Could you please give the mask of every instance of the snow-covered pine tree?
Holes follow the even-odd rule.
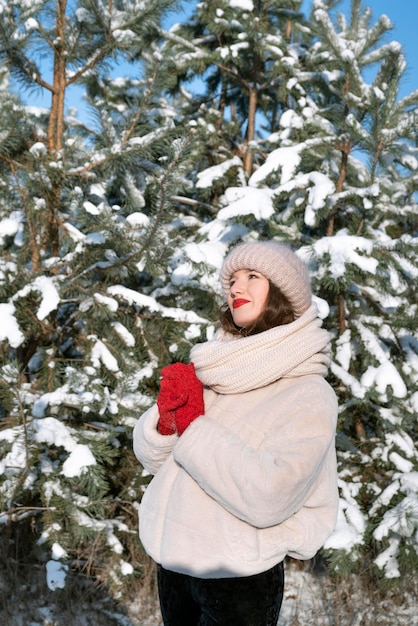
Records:
[[[341,514],[340,525],[327,547],[337,549],[333,560],[339,570],[354,560],[361,571],[371,560],[386,578],[398,577],[402,571],[416,571],[418,560],[417,480],[418,454],[416,443],[418,325],[417,310],[418,247],[417,234],[417,167],[416,128],[418,112],[418,90],[401,99],[398,91],[406,67],[401,47],[397,42],[382,44],[382,37],[392,26],[385,15],[372,24],[370,9],[362,9],[360,0],[352,0],[350,18],[341,15],[336,26],[331,21],[327,3],[315,0],[311,20],[316,41],[309,52],[307,64],[316,88],[310,89],[314,127],[318,118],[326,133],[314,132],[325,139],[324,146],[300,151],[305,156],[311,182],[306,200],[286,216],[304,209],[305,236],[315,264],[318,289],[332,306],[328,323],[335,336],[335,352],[332,370],[340,400],[340,462]],[[345,545],[338,533],[345,527],[347,531]],[[345,435],[355,447],[343,445]],[[296,169],[294,181],[301,177]],[[321,200],[321,188],[326,191]]]
[[[129,436],[132,418],[154,399],[160,365],[187,358],[190,345],[211,332],[212,306],[204,291],[217,292],[216,272],[230,243],[243,239],[275,237],[295,244],[310,261],[316,289],[331,305],[325,323],[336,336],[332,378],[341,403],[339,448],[342,507],[338,529],[328,547],[340,572],[345,563],[375,563],[389,577],[416,558],[417,453],[416,449],[417,375],[416,285],[416,152],[411,133],[416,104],[415,93],[399,102],[396,93],[404,66],[399,44],[380,45],[380,38],[390,26],[386,18],[370,29],[370,17],[354,0],[350,20],[340,16],[337,26],[328,19],[335,2],[317,2],[307,24],[299,14],[300,2],[219,2],[199,5],[191,20],[171,28],[162,47],[152,41],[142,50],[140,37],[125,30],[118,12],[118,50],[143,63],[138,80],[114,80],[104,71],[83,73],[96,125],[66,119],[62,153],[66,155],[59,213],[59,255],[42,252],[42,267],[31,275],[30,248],[21,245],[24,262],[15,260],[19,239],[3,241],[2,256],[19,268],[19,280],[1,275],[5,319],[1,369],[3,462],[0,473],[3,520],[39,520],[57,560],[67,532],[56,506],[75,516],[71,531],[84,533],[88,524],[93,535],[123,550],[123,530],[135,527],[130,503],[137,498],[143,481],[131,463]],[[261,54],[260,75],[254,118],[250,117],[250,88],[237,74],[254,68],[255,55],[248,54],[253,11],[275,18],[264,22],[268,53],[254,41],[254,50]],[[73,16],[87,28],[97,24],[95,2],[81,4]],[[121,556],[113,577],[130,569]],[[364,77],[368,67],[379,69],[370,85]],[[182,137],[193,135],[200,139],[187,150]],[[99,541],[91,560],[102,567]],[[27,218],[18,226],[28,242]],[[87,496],[96,489],[102,509]],[[42,157],[29,161],[45,173]],[[28,197],[42,198],[34,182]],[[46,129],[37,118],[37,132],[45,138]],[[8,189],[12,172],[1,170]],[[34,502],[44,507],[44,517],[34,511]],[[251,153],[252,165],[245,170],[245,157]],[[37,144],[35,156],[46,156]],[[41,179],[27,175],[27,184]],[[247,133],[252,119],[254,135]]]
[[[22,154],[26,152],[28,147],[27,139],[35,134],[35,125],[30,128],[25,122],[25,111],[17,96],[10,93],[10,76],[6,66],[0,66],[0,218],[2,226],[0,230],[0,244],[2,248],[2,254],[0,258],[0,275],[3,279],[8,274],[16,275],[17,268],[7,251],[14,239],[19,240],[19,227],[20,217],[17,205],[14,212],[15,201],[18,196],[18,190],[8,175],[12,171],[15,160],[20,158]],[[7,294],[3,290],[3,284],[0,284],[0,302],[6,302]]]
[[[223,252],[233,240],[275,237],[295,244],[311,264],[316,291],[331,306],[325,323],[334,335],[334,358],[331,375],[341,406],[338,442],[340,469],[341,507],[338,529],[326,546],[334,566],[339,573],[350,567],[369,570],[371,565],[387,578],[398,577],[402,571],[416,571],[418,547],[417,490],[417,319],[417,165],[416,132],[418,91],[399,99],[399,88],[406,65],[399,42],[382,43],[391,23],[384,15],[373,24],[370,10],[353,0],[349,17],[340,14],[334,24],[331,10],[339,3],[316,0],[308,23],[293,15],[292,37],[287,48],[278,24],[263,40],[269,42],[276,32],[276,55],[261,67],[254,84],[265,84],[265,75],[280,77],[275,84],[278,94],[283,81],[287,96],[276,110],[273,97],[256,118],[256,141],[250,146],[258,161],[252,175],[244,166],[245,156],[221,141],[222,131],[218,131],[202,157],[192,196],[198,201],[203,187],[213,208],[219,207],[215,219],[200,228],[202,261],[209,256],[208,250]],[[225,93],[220,86],[217,100],[210,88],[212,76],[223,76],[214,86],[229,84],[238,101],[239,72],[250,66],[244,4],[221,3],[200,4],[194,18],[171,38],[184,52],[175,56],[179,72],[190,59],[209,84],[205,111],[218,111],[218,127],[207,125],[208,130],[223,129]],[[233,108],[238,132],[245,128],[251,93],[242,88],[239,107]],[[179,32],[197,34],[187,46],[177,38]],[[198,259],[200,255],[189,245],[184,247],[186,257]],[[198,121],[203,127],[208,119],[200,108]],[[288,8],[287,3],[274,3],[276,11]],[[179,78],[193,79],[184,69]],[[239,141],[245,146],[245,133]]]
[[[1,116],[0,183],[5,190],[0,209],[1,256],[0,399],[1,431],[0,491],[2,528],[8,530],[16,556],[21,546],[27,554],[31,535],[48,559],[51,584],[58,584],[72,563],[112,584],[120,584],[122,575],[141,567],[137,537],[135,501],[140,498],[144,481],[131,450],[132,419],[149,405],[156,391],[159,368],[173,360],[181,360],[207,323],[205,306],[195,313],[190,294],[173,295],[172,286],[183,281],[183,269],[174,265],[178,242],[194,224],[192,213],[183,219],[170,202],[173,191],[184,188],[191,138],[175,125],[171,112],[158,92],[159,55],[157,42],[160,20],[172,2],[59,2],[2,3],[1,47],[4,64],[25,86],[43,88],[51,93],[51,108],[42,111],[20,107],[5,89],[4,99],[10,98],[10,117]],[[65,114],[65,97],[72,84],[86,84],[91,122]],[[112,81],[109,67],[119,58],[136,59],[138,80]],[[51,82],[43,74],[49,62],[54,69]],[[167,259],[173,256],[173,266],[167,270]],[[10,119],[17,121],[10,131]],[[25,535],[25,542],[14,540]]]
[[[171,28],[165,35],[167,42],[166,46],[172,53],[164,55],[171,68],[171,92],[178,93],[180,89],[184,96],[183,114],[194,120],[207,146],[201,160],[201,165],[214,166],[223,163],[223,183],[212,180],[212,195],[217,200],[226,183],[236,181],[241,184],[244,176],[251,176],[254,160],[265,157],[261,145],[254,140],[260,139],[260,126],[274,127],[283,109],[288,107],[286,84],[288,77],[292,75],[293,55],[293,34],[294,24],[301,20],[300,0],[290,0],[279,2],[265,2],[216,0],[215,2],[199,2],[188,20]],[[205,200],[210,200],[204,194],[204,184],[199,187]]]

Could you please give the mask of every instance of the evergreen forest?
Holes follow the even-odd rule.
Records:
[[[0,0],[0,529],[4,558],[31,560],[66,577],[80,571],[119,592],[132,578],[143,580],[148,566],[138,538],[137,508],[149,480],[132,453],[132,431],[138,417],[156,400],[161,368],[176,361],[187,363],[191,347],[214,336],[222,295],[217,276],[224,256],[236,242],[273,239],[289,244],[308,262],[320,314],[332,337],[332,363],[328,379],[339,397],[338,451],[340,503],[338,526],[321,553],[330,576],[352,572],[394,584],[418,572],[418,89],[401,98],[400,87],[407,68],[401,44],[391,39],[390,17],[372,14],[365,0],[352,0],[346,13],[339,11],[339,0],[312,0],[308,15],[302,11],[302,0],[81,0]],[[84,115],[67,103],[75,88],[82,95]],[[41,92],[49,104],[43,107],[27,103]]]

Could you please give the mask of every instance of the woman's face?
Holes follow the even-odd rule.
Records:
[[[227,300],[235,325],[241,328],[247,327],[253,324],[265,310],[267,302],[269,290],[269,281],[265,276],[255,270],[247,269],[242,269],[236,271],[232,276],[230,282],[230,288]]]

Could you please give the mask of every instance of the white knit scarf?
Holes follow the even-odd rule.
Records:
[[[218,393],[223,394],[239,393],[262,387],[282,378],[296,377],[309,374],[319,374],[325,377],[330,362],[329,353],[329,333],[322,327],[322,321],[318,318],[317,307],[313,304],[302,316],[292,323],[276,327],[258,334],[246,337],[237,337],[223,331],[219,332],[213,341],[195,345],[191,352],[191,360],[195,365],[197,375],[204,385],[208,386]]]

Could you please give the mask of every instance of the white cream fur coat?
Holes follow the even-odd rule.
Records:
[[[246,338],[235,338],[221,333],[214,341],[194,346],[191,355],[198,376],[204,384],[205,415],[196,419],[180,437],[160,435],[157,430],[158,408],[154,404],[138,421],[134,431],[134,452],[144,468],[154,475],[142,499],[139,514],[140,538],[147,553],[158,563],[170,570],[203,578],[247,576],[265,571],[282,561],[286,555],[299,559],[310,559],[324,543],[334,529],[338,507],[335,437],[337,414],[336,396],[324,377],[328,366],[329,337],[317,317],[316,309],[314,305],[294,323]]]

